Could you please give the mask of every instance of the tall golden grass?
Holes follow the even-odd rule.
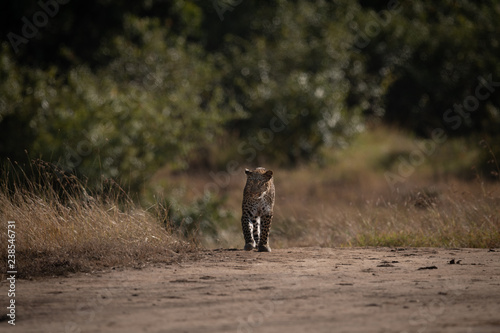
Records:
[[[64,274],[69,272],[88,271],[115,266],[143,266],[149,262],[162,261],[166,262],[177,260],[180,253],[190,250],[191,245],[181,240],[166,226],[161,224],[158,217],[166,215],[157,206],[148,211],[140,207],[125,195],[112,191],[93,196],[89,195],[76,178],[70,179],[64,177],[75,177],[61,173],[57,175],[55,185],[52,176],[42,164],[36,180],[23,174],[15,176],[16,180],[10,183],[4,176],[0,186],[0,244],[5,247],[0,253],[2,263],[7,261],[7,221],[15,221],[16,267],[20,277]],[[77,185],[77,189],[66,184]]]
[[[332,200],[328,202],[321,200],[311,203],[308,209],[297,211],[298,203],[294,200],[286,201],[277,213],[274,236],[280,246],[359,246],[436,247],[470,247],[491,248],[500,247],[500,200],[498,186],[491,184],[479,184],[457,181],[452,184],[431,185],[401,193],[385,193],[361,194],[354,189],[343,186],[330,187],[331,191],[339,191],[348,196],[343,199],[332,195]],[[353,201],[356,191],[359,199]],[[490,190],[483,190],[486,186]]]

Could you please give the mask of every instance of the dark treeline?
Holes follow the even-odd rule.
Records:
[[[4,2],[0,22],[2,34],[0,53],[0,158],[22,161],[29,157],[47,160],[92,179],[103,177],[120,178],[135,187],[165,162],[185,169],[193,152],[204,152],[222,139],[234,142],[234,159],[247,162],[258,157],[284,165],[292,165],[315,158],[323,147],[346,145],[352,136],[365,129],[367,122],[382,122],[406,129],[421,137],[431,137],[436,128],[443,128],[449,136],[466,136],[478,141],[483,138],[500,156],[500,3],[496,1],[304,1],[252,1],[248,0],[180,1],[145,0],[141,1],[20,0]]]

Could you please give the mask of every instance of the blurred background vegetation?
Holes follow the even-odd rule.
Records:
[[[0,77],[0,159],[24,163],[37,157],[84,178],[90,188],[99,186],[103,179],[114,178],[145,202],[163,200],[172,210],[172,217],[180,226],[201,218],[197,226],[215,235],[213,221],[236,218],[234,214],[221,208],[226,200],[224,191],[238,168],[263,165],[290,170],[304,165],[331,169],[342,180],[352,180],[354,170],[360,177],[367,169],[376,170],[383,181],[385,171],[397,172],[399,158],[412,156],[412,140],[431,141],[434,129],[442,129],[450,149],[427,157],[426,165],[436,174],[472,178],[471,167],[485,179],[498,180],[498,165],[495,156],[500,158],[500,1],[363,1],[313,1],[189,0],[90,1],[5,1],[1,12]],[[209,174],[194,193],[191,185],[171,180],[182,172]],[[370,164],[375,148],[384,158]],[[345,153],[357,141],[358,152]],[[392,145],[390,151],[370,143]],[[397,140],[381,140],[381,136]]]

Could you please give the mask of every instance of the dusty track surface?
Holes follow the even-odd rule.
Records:
[[[239,250],[219,250],[202,252],[201,258],[178,264],[149,266],[142,269],[118,269],[107,272],[31,281],[18,280],[16,298],[17,308],[16,327],[11,327],[4,319],[0,324],[1,332],[305,332],[500,332],[500,252],[483,249],[449,249],[421,248],[415,249],[363,248],[345,249],[294,248],[275,250],[271,253],[246,252]],[[1,287],[2,300],[6,299],[6,285],[3,280]]]

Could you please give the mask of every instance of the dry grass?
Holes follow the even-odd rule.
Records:
[[[412,190],[405,193],[379,193],[363,197],[359,196],[360,200],[351,200],[357,191],[344,187],[334,189],[347,194],[346,200],[334,199],[329,203],[318,201],[312,203],[300,212],[292,207],[298,207],[296,200],[288,201],[278,210],[274,231],[274,236],[279,246],[303,246],[307,245],[330,246],[399,246],[464,247],[481,247],[485,248],[500,247],[500,199],[498,187],[493,184],[485,185],[457,181],[452,184],[441,184]],[[489,187],[489,191],[482,192],[485,186]]]
[[[191,245],[175,236],[157,221],[158,211],[146,211],[135,204],[128,198],[121,195],[103,194],[91,197],[84,192],[75,191],[74,188],[63,187],[62,192],[48,185],[47,178],[34,182],[29,179],[23,179],[22,187],[18,181],[13,185],[4,180],[0,189],[0,223],[2,231],[0,235],[0,244],[7,245],[7,221],[15,221],[16,243],[16,264],[19,277],[26,277],[64,274],[69,272],[88,271],[116,266],[128,266],[141,267],[150,262],[168,262],[179,260],[180,254],[191,249]],[[0,251],[1,261],[6,262],[6,251]],[[70,183],[77,184],[77,179],[70,179]]]
[[[282,194],[277,200],[275,234],[279,246],[306,245],[335,246],[426,246],[449,247],[500,247],[500,183],[484,181],[470,169],[479,153],[472,143],[465,144],[462,140],[449,140],[441,145],[437,145],[434,153],[429,155],[396,190],[391,189],[384,176],[384,171],[397,169],[398,163],[387,164],[388,155],[397,162],[400,156],[407,156],[415,147],[417,140],[408,138],[404,133],[384,128],[378,128],[362,135],[346,150],[333,152],[327,167],[306,168],[276,172],[277,192],[281,188]]]

